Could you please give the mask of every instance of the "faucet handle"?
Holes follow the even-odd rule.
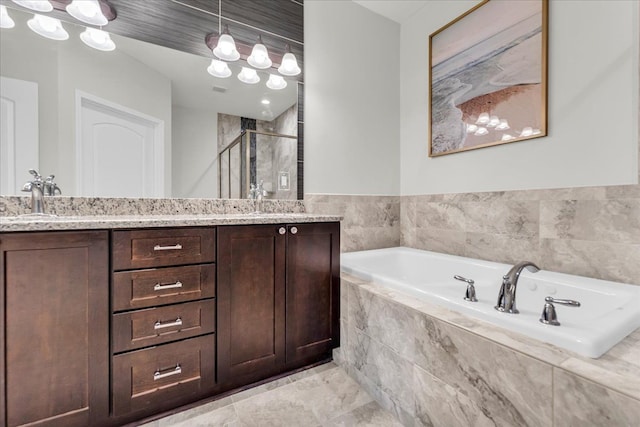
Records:
[[[464,299],[464,300],[472,302],[477,302],[476,293],[474,285],[474,280],[465,278],[465,277],[458,275],[454,275],[453,278],[460,281],[467,283],[467,287],[466,292]]]
[[[541,316],[539,320],[541,323],[556,326],[560,326],[560,323],[557,318],[557,315],[554,303],[571,307],[579,307],[582,305],[579,301],[564,299],[556,299],[548,295],[545,299],[545,304]]]
[[[40,174],[34,169],[29,169],[28,172],[35,177],[36,180],[41,180],[42,178]]]

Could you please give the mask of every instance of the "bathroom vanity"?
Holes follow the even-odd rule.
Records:
[[[24,231],[20,231],[20,224],[4,222],[0,239],[0,299],[0,341],[5,344],[0,356],[0,410],[2,425],[77,426],[112,426],[135,422],[191,403],[220,395],[330,358],[332,349],[339,345],[339,217],[296,214],[251,215],[167,218],[151,220],[107,218],[24,222]]]

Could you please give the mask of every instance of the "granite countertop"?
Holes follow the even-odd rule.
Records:
[[[321,215],[301,213],[279,213],[255,214],[215,214],[193,215],[124,215],[102,216],[52,216],[40,217],[26,216],[0,217],[0,232],[44,231],[67,230],[105,229],[161,227],[198,226],[260,224],[300,223],[341,221],[343,217],[335,215]]]

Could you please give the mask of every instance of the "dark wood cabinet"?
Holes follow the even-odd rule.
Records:
[[[72,426],[100,425],[108,419],[109,390],[108,379],[109,375],[108,246],[108,232],[90,232],[13,233],[0,235],[0,275],[2,279],[0,313],[0,341],[5,345],[0,373],[0,406],[3,425]]]
[[[331,349],[339,345],[339,223],[309,223],[311,224],[234,226],[218,227],[218,374],[220,382],[229,386],[241,385],[330,357]]]

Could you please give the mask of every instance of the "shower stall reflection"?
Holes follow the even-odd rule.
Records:
[[[297,136],[276,134],[252,130],[244,130],[232,143],[219,153],[219,194],[221,198],[247,198],[251,184],[258,184],[261,180],[268,199],[297,199]]]

